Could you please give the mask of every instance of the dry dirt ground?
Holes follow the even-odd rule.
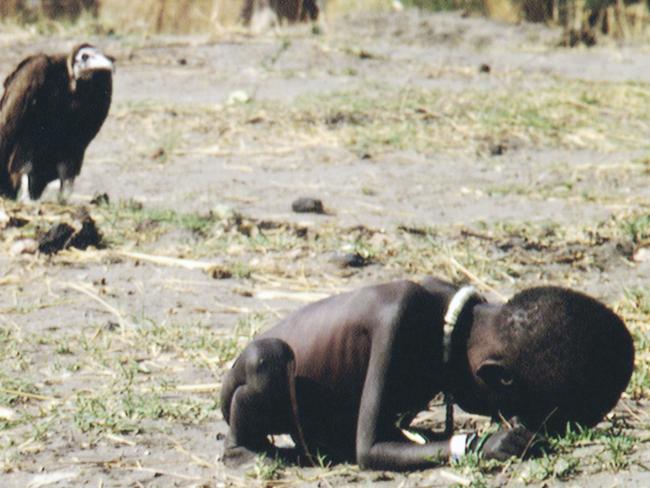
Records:
[[[106,125],[90,147],[70,204],[56,205],[53,193],[38,205],[0,204],[0,483],[3,487],[78,486],[211,486],[288,485],[331,486],[381,484],[388,486],[507,485],[650,486],[647,329],[650,310],[650,146],[650,46],[633,43],[571,49],[557,48],[561,32],[536,25],[503,25],[454,13],[430,15],[408,11],[398,14],[365,14],[333,20],[316,36],[306,26],[254,36],[234,31],[217,37],[98,37],[67,29],[48,37],[13,28],[0,33],[0,74],[3,78],[23,56],[33,52],[64,50],[86,38],[117,57],[114,102]],[[497,301],[526,286],[549,283],[575,287],[603,299],[625,317],[637,341],[637,372],[615,415],[596,429],[554,440],[556,452],[540,460],[492,466],[472,458],[461,464],[411,474],[365,473],[350,465],[315,468],[259,464],[248,472],[225,470],[218,460],[221,443],[215,438],[226,429],[218,407],[219,381],[235,355],[254,334],[308,301],[352,287],[399,278],[417,279],[430,274],[475,284]],[[54,256],[25,253],[32,239],[57,222],[74,222],[85,210],[103,232],[103,249],[65,250]],[[323,215],[292,213],[291,202],[300,195],[321,198],[327,210]],[[354,253],[364,267],[344,267],[340,256]],[[484,427],[484,420],[461,415],[462,425]],[[90,204],[97,193],[107,193],[110,203]],[[423,419],[435,423],[439,408]]]

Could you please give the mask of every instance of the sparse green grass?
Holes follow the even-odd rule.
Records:
[[[73,413],[74,423],[81,432],[92,432],[96,434],[107,432],[117,434],[137,434],[147,429],[147,420],[163,420],[170,423],[199,423],[205,420],[218,406],[214,400],[207,400],[195,398],[174,399],[163,395],[157,392],[145,393],[138,393],[128,389],[119,389],[103,392],[93,395],[76,395]]]
[[[38,395],[40,392],[39,388],[31,381],[23,377],[19,374],[12,374],[8,372],[2,372],[0,375],[0,405],[17,405],[27,403],[31,401],[30,395]]]
[[[569,82],[563,81],[544,88],[536,88],[534,93],[523,90],[514,92],[484,91],[472,89],[455,92],[409,88],[405,90],[382,86],[365,86],[363,91],[342,92],[320,98],[309,97],[298,101],[297,110],[292,111],[297,123],[308,123],[312,128],[320,125],[358,153],[405,149],[416,150],[423,153],[444,150],[461,150],[485,140],[497,140],[505,135],[516,138],[532,146],[551,144],[567,147],[600,147],[606,150],[643,146],[647,147],[641,126],[647,129],[650,119],[643,108],[650,98],[650,90],[644,85],[625,83],[605,83]],[[581,102],[588,92],[590,103]],[[335,114],[336,125],[331,123]]]
[[[149,209],[134,202],[121,202],[92,209],[114,248],[126,243],[153,246],[161,231],[179,228],[190,230],[197,243],[191,250],[182,247],[183,257],[196,258],[216,255],[229,248],[242,272],[232,273],[239,280],[299,280],[303,286],[319,289],[321,274],[295,265],[296,259],[310,262],[334,250],[361,253],[385,270],[402,276],[443,275],[458,282],[467,281],[466,269],[497,290],[505,280],[516,281],[518,287],[539,283],[540,274],[550,282],[570,282],[586,270],[616,266],[623,257],[613,246],[599,258],[600,247],[613,242],[638,242],[641,232],[630,232],[624,222],[635,222],[641,217],[625,213],[600,222],[571,226],[554,223],[500,222],[473,226],[399,227],[381,231],[363,227],[347,228],[325,223],[303,235],[292,225],[280,223],[272,225],[237,215],[185,214],[166,209]],[[144,315],[128,316],[130,327],[109,329],[99,324],[88,324],[80,330],[56,331],[35,335],[20,333],[9,325],[0,326],[0,350],[7,359],[21,352],[26,369],[13,377],[2,377],[0,389],[50,396],[52,386],[38,387],[28,380],[34,344],[53,352],[52,370],[78,379],[86,375],[100,379],[87,388],[59,399],[55,408],[40,408],[44,401],[21,397],[19,393],[2,393],[0,404],[29,407],[29,412],[12,421],[0,421],[0,432],[13,432],[31,426],[16,437],[16,442],[46,442],[59,425],[70,425],[92,442],[105,434],[137,439],[144,434],[160,434],[175,425],[203,424],[214,420],[218,412],[217,391],[207,395],[184,393],[181,388],[189,371],[204,371],[217,378],[250,340],[274,320],[269,314],[244,314],[228,333],[208,323],[150,319]],[[629,429],[604,429],[571,430],[552,441],[553,451],[536,460],[523,463],[491,463],[471,455],[452,467],[477,487],[490,486],[497,472],[526,483],[545,483],[571,480],[598,471],[616,472],[630,468],[637,439]],[[649,290],[631,287],[615,308],[623,316],[634,334],[637,351],[637,368],[627,393],[633,398],[646,398],[650,386],[647,356],[650,348],[645,325],[650,314]],[[287,469],[280,464],[260,463],[250,475],[259,480],[285,479]],[[249,265],[250,256],[274,255],[273,265]],[[135,235],[132,230],[140,223],[154,222],[156,226]],[[576,450],[584,448],[595,450],[588,460]],[[300,258],[291,252],[298,248],[305,252]],[[16,307],[13,313],[21,316],[24,305]],[[76,303],[59,299],[54,304]]]
[[[526,483],[538,483],[551,480],[564,481],[570,480],[580,474],[580,459],[569,455],[563,456],[559,456],[544,454],[542,457],[531,462],[529,468],[520,475],[521,479]]]
[[[106,238],[115,245],[134,239],[145,242],[152,240],[173,229],[181,229],[186,230],[199,237],[207,237],[218,220],[213,214],[183,213],[171,209],[159,208],[147,208],[138,202],[130,200],[100,207],[101,215],[106,221],[108,231]]]
[[[477,453],[468,453],[459,460],[452,463],[453,468],[469,479],[471,488],[486,488],[490,486],[490,477],[489,475],[501,470],[507,470],[511,462],[502,463],[494,460],[487,460]]]
[[[622,223],[624,231],[628,235],[630,240],[633,244],[638,245],[649,240],[650,240],[650,214],[643,214],[631,217],[627,219]]]
[[[16,412],[16,418],[0,420],[0,469],[10,471],[53,438],[69,436],[90,448],[107,435],[124,436],[127,443],[159,442],[163,434],[183,426],[199,424],[210,437],[218,414],[219,383],[230,363],[253,337],[298,303],[277,310],[255,296],[257,291],[330,292],[387,279],[436,275],[462,283],[478,278],[479,289],[505,293],[545,282],[581,288],[631,264],[629,249],[649,244],[648,201],[622,201],[612,182],[622,188],[630,178],[648,177],[647,158],[626,166],[608,166],[596,175],[592,164],[569,175],[559,171],[572,161],[558,161],[545,168],[560,173],[556,180],[481,188],[486,194],[512,194],[538,201],[552,198],[579,203],[591,202],[612,204],[611,218],[573,223],[515,221],[414,227],[409,224],[381,229],[344,226],[331,217],[307,228],[285,222],[263,222],[252,216],[216,211],[191,212],[129,200],[88,207],[109,247],[99,252],[6,258],[15,280],[1,286],[8,294],[0,311],[0,406]],[[125,169],[137,163],[158,171],[160,162],[173,166],[182,158],[276,157],[280,159],[300,147],[344,148],[369,155],[406,149],[423,153],[475,155],[486,143],[514,137],[527,150],[554,148],[616,151],[648,148],[650,87],[647,83],[598,83],[547,78],[535,89],[517,87],[519,73],[493,74],[515,80],[513,85],[489,92],[473,87],[459,91],[408,89],[367,81],[357,66],[339,69],[352,79],[349,91],[304,97],[293,103],[252,101],[223,107],[143,101],[114,104],[110,120],[143,128],[137,140],[127,143],[129,156],[116,162]],[[647,426],[632,418],[633,427],[572,430],[552,440],[553,451],[535,461],[498,464],[471,455],[453,467],[475,486],[490,486],[498,474],[525,482],[552,484],[602,470],[612,473],[633,468],[639,438],[647,435]],[[199,297],[188,307],[149,317],[141,303],[149,292],[149,277],[161,269],[141,261],[143,291],[130,293],[128,279],[101,284],[104,269],[130,262],[112,253],[123,250],[223,263],[221,276],[231,280],[219,283],[194,274],[177,289],[178,296]],[[649,289],[629,287],[619,302],[611,304],[633,331],[638,363],[625,397],[644,405],[650,388]],[[32,237],[56,221],[69,219],[78,209],[44,203],[34,208],[2,201],[6,214],[28,218],[25,228],[1,230],[0,245],[6,251],[17,238]],[[126,325],[120,328],[111,314],[86,316],[88,297],[67,295],[58,287],[61,277],[87,282],[98,297],[119,308]],[[374,476],[338,466],[319,455],[314,484],[320,474],[342,473],[343,482],[362,483]],[[358,253],[373,263],[372,268],[339,270],[329,264],[328,255],[340,251]],[[274,461],[257,465],[251,475],[259,482],[290,479],[290,469]],[[287,37],[263,64],[267,75],[297,73],[279,66],[295,42]],[[223,303],[228,319],[215,310],[197,311],[195,305],[220,301],[224,289],[238,297],[250,297],[249,305]],[[352,59],[382,56],[347,44],[338,49]],[[29,301],[18,299],[51,278],[47,293]],[[54,320],[60,312],[66,318],[52,330],[41,328],[38,320]],[[361,197],[380,198],[373,181],[360,189]],[[64,309],[74,310],[74,319],[68,324]],[[156,148],[164,149],[158,160],[151,155]],[[604,187],[583,183],[591,177]]]
[[[475,88],[447,91],[435,89],[404,88],[363,80],[361,87],[319,96],[308,95],[291,102],[252,101],[218,108],[193,104],[164,104],[140,101],[120,104],[115,110],[118,116],[126,114],[140,121],[145,129],[146,143],[135,148],[145,159],[172,164],[175,156],[209,153],[217,140],[220,152],[238,151],[243,143],[250,148],[271,147],[281,141],[291,141],[295,146],[317,142],[323,145],[344,145],[358,154],[372,154],[409,149],[425,154],[444,152],[476,152],[488,141],[517,140],[520,146],[532,148],[545,147],[610,151],[650,148],[645,135],[650,129],[650,116],[645,108],[650,101],[650,85],[639,83],[570,81],[559,79],[529,90],[494,89],[490,91]],[[209,141],[206,148],[183,136],[193,132],[203,133]],[[290,44],[282,42],[266,68],[273,71],[275,57],[283,54]],[[643,165],[638,165],[639,175],[644,171]],[[342,51],[353,49],[343,45]]]
[[[281,479],[285,465],[279,458],[271,459],[260,455],[256,460],[253,470],[249,475],[254,478],[261,481],[269,481]]]

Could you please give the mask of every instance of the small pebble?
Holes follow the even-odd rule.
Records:
[[[495,144],[491,144],[489,148],[489,152],[491,156],[500,156],[504,154],[506,152],[507,148],[505,144],[501,143],[497,143]]]
[[[10,254],[14,255],[14,256],[22,254],[33,254],[37,252],[38,246],[38,242],[33,239],[20,239],[13,243],[10,249]]]
[[[226,103],[229,105],[244,104],[248,103],[252,100],[250,96],[245,90],[235,90],[228,95]]]
[[[643,247],[635,251],[632,259],[636,262],[645,262],[650,261],[650,247]]]
[[[331,262],[341,268],[360,268],[365,266],[369,264],[369,260],[365,258],[358,253],[336,253],[330,258],[330,262]]]
[[[292,210],[297,213],[309,213],[324,214],[324,208],[321,200],[313,198],[307,197],[302,197],[295,200],[292,204]]]

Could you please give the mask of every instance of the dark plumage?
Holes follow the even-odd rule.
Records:
[[[30,199],[38,199],[49,182],[59,179],[61,183],[60,196],[71,189],[74,180],[80,171],[86,148],[99,131],[109,111],[112,93],[112,76],[113,62],[93,46],[84,43],[74,48],[69,55],[51,55],[40,54],[25,58],[4,82],[4,93],[0,103],[0,194],[12,198],[17,198],[23,176],[27,176]]]

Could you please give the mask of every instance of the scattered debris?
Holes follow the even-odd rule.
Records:
[[[155,160],[157,160],[164,159],[166,155],[166,152],[164,148],[160,147],[159,147],[153,151],[150,155],[150,159]]]
[[[497,139],[486,138],[480,148],[478,153],[486,153],[492,157],[501,156],[507,152],[521,148],[524,144],[520,138],[514,135],[505,135]]]
[[[507,150],[507,146],[503,143],[494,143],[489,145],[489,152],[491,156],[499,156],[503,155],[506,151]]]
[[[89,246],[101,247],[102,236],[98,229],[94,220],[90,216],[86,216],[81,222],[82,226],[80,230],[73,235],[69,243],[69,247],[73,247],[82,250],[86,250]]]
[[[69,224],[65,223],[59,223],[50,228],[47,232],[38,239],[38,249],[41,253],[50,255],[71,247],[84,250],[91,246],[97,247],[101,247],[102,237],[93,219],[89,216],[85,215],[80,222],[76,223],[81,228],[77,229]]]
[[[406,232],[406,233],[415,235],[424,236],[432,232],[429,229],[418,227],[406,225],[400,225],[396,228],[401,231]]]
[[[15,256],[23,254],[35,254],[38,249],[38,243],[35,239],[26,238],[24,239],[20,239],[14,242],[11,246],[10,250],[10,254]]]
[[[251,97],[246,91],[242,90],[235,90],[228,95],[226,103],[229,105],[245,104],[251,102]]]
[[[226,267],[218,265],[214,265],[209,271],[210,275],[213,279],[227,279],[232,277],[232,271]]]
[[[633,255],[633,260],[636,262],[646,262],[650,261],[650,247],[643,247],[635,251]]]
[[[292,204],[292,210],[297,213],[309,213],[324,214],[324,207],[321,200],[309,197],[302,197],[295,200]]]
[[[370,264],[370,260],[364,257],[358,253],[335,253],[330,257],[329,261],[336,265],[340,268],[359,268],[364,267]]]
[[[489,74],[491,71],[491,66],[488,64],[484,63],[479,66],[479,72],[482,73]]]
[[[0,407],[0,419],[8,421],[12,421],[16,420],[19,416],[17,412],[15,410],[5,407]]]
[[[53,254],[67,247],[67,245],[75,231],[73,227],[66,223],[59,223],[50,228],[44,235],[39,238],[38,243],[38,248],[40,252],[48,255]]]
[[[225,204],[219,204],[212,208],[210,213],[216,218],[220,220],[224,220],[235,219],[237,216],[237,214],[233,208]]]
[[[53,472],[35,475],[31,480],[27,486],[29,488],[39,488],[50,485],[61,483],[66,484],[79,476],[79,472],[67,471],[59,471],[57,472]]]
[[[108,194],[106,193],[98,193],[91,199],[90,203],[91,205],[100,206],[105,206],[110,204],[110,199]]]

